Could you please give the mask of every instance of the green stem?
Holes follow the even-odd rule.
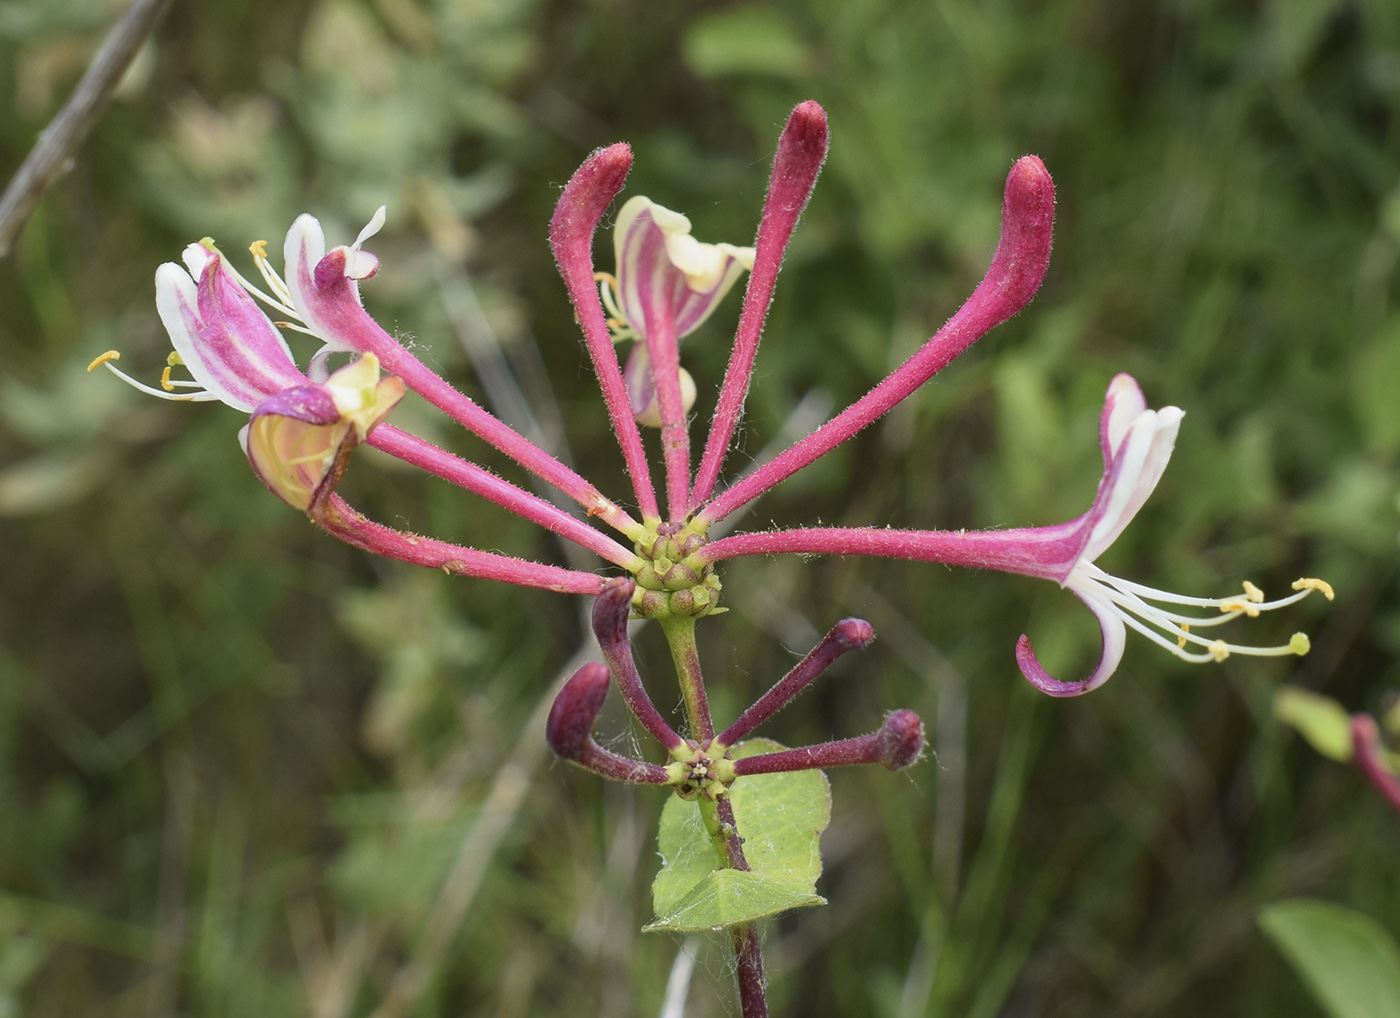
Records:
[[[695,638],[695,619],[691,617],[673,617],[662,620],[661,624],[674,660],[692,736],[703,748],[714,736],[714,729],[702,677]]]
[[[673,656],[692,736],[704,747],[714,739],[714,729],[703,682],[695,639],[695,619],[687,617],[664,619],[661,623]],[[761,947],[755,924],[745,924],[731,928],[736,961],[736,975],[743,1018],[768,1018]],[[732,804],[727,796],[712,798],[702,792],[698,800],[701,816],[722,867],[745,871],[749,869],[738,833]]]

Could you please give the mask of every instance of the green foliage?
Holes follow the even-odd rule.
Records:
[[[1400,1014],[1400,949],[1388,931],[1362,913],[1328,902],[1310,899],[1294,899],[1271,904],[1260,912],[1259,925],[1289,961],[1330,1018],[1394,1018]]]
[[[652,885],[654,919],[645,929],[652,931],[698,931],[723,928],[771,917],[788,910],[826,904],[814,889],[822,868],[819,839],[831,818],[830,785],[822,772],[813,770],[739,778],[730,790],[737,829],[742,832],[747,872],[720,867],[697,801],[670,798],[662,811],[659,838],[662,866]],[[737,759],[783,748],[769,740],[754,739],[734,747],[731,756]]]
[[[626,0],[213,0],[177,3],[70,172],[44,202],[0,275],[0,1007],[27,1014],[366,1016],[410,984],[416,1018],[658,1014],[676,941],[637,934],[650,915],[659,797],[548,766],[538,714],[586,634],[572,600],[393,568],[333,543],[260,488],[240,454],[232,411],[157,403],[84,366],[114,346],[133,375],[154,380],[169,348],[151,304],[153,269],[208,234],[234,258],[308,209],[342,242],[387,201],[381,272],[362,289],[371,312],[476,400],[502,399],[478,364],[509,368],[545,436],[611,497],[627,486],[543,233],[560,185],[593,147],[627,139],[638,155],[629,187],[691,216],[697,237],[745,244],[753,235],[777,128],[793,102],[814,97],[831,113],[833,150],[780,277],[730,478],[779,435],[796,406],[844,407],[910,353],[970,292],[994,246],[1002,177],[1016,155],[1039,152],[1058,183],[1058,223],[1050,276],[1039,298],[869,433],[765,498],[740,528],[811,523],[969,528],[1054,523],[1084,511],[1098,477],[1097,409],[1110,377],[1131,370],[1151,401],[1188,411],[1163,486],[1103,564],[1134,579],[1203,597],[1322,574],[1339,599],[1229,628],[1242,642],[1279,643],[1300,628],[1314,638],[1308,659],[1189,668],[1136,640],[1109,686],[1072,703],[1030,698],[1012,658],[1023,631],[1057,674],[1083,674],[1098,636],[1075,597],[1029,580],[857,559],[736,563],[723,571],[728,614],[699,627],[715,709],[741,710],[839,617],[868,617],[881,638],[763,730],[790,746],[869,731],[892,705],[924,715],[937,756],[907,774],[836,772],[821,891],[832,903],[770,924],[774,1015],[1316,1016],[1252,921],[1262,904],[1306,893],[1363,908],[1388,930],[1400,929],[1395,819],[1352,770],[1322,759],[1273,716],[1280,681],[1382,717],[1400,677],[1396,264],[1400,264],[1400,11],[1391,0],[778,0],[717,5]],[[0,2],[0,160],[14,168],[68,91],[120,5],[103,0]],[[479,547],[563,563],[557,544],[503,512],[357,453],[344,493],[373,518]],[[727,359],[738,294],[683,347],[698,384],[697,446]],[[510,464],[409,401],[394,420],[522,484]],[[662,709],[672,705],[666,651],[643,633],[638,660]],[[636,748],[614,702],[598,723],[620,753]],[[723,1014],[710,987],[695,987],[687,1018]]]
[[[1350,716],[1336,700],[1297,687],[1283,686],[1275,693],[1273,707],[1275,716],[1279,721],[1296,729],[1317,752],[1330,759],[1340,762],[1349,762],[1353,755]]]

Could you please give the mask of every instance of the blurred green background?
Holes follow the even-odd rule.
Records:
[[[584,638],[579,600],[402,568],[340,546],[262,490],[238,450],[233,410],[157,402],[83,367],[109,346],[142,378],[155,379],[169,347],[152,305],[154,267],[207,234],[234,257],[308,209],[346,243],[381,202],[391,210],[367,306],[469,394],[530,425],[615,498],[628,489],[544,236],[558,188],[592,147],[626,139],[638,156],[629,189],[690,215],[700,240],[750,241],[778,131],[794,102],[815,97],[830,113],[832,154],[786,261],[731,474],[798,421],[854,400],[953,313],[991,256],[1004,172],[1025,151],[1042,155],[1058,184],[1057,244],[1038,299],[870,432],[760,501],[742,527],[809,522],[955,528],[1059,523],[1087,507],[1100,471],[1096,415],[1113,373],[1135,373],[1152,403],[1187,410],[1175,458],[1155,498],[1102,564],[1140,581],[1207,597],[1324,575],[1340,596],[1250,623],[1241,641],[1275,644],[1306,628],[1315,647],[1308,659],[1188,666],[1135,639],[1111,684],[1074,702],[1034,695],[1014,667],[1014,639],[1025,631],[1058,674],[1083,675],[1098,650],[1091,616],[1051,583],[858,559],[735,563],[722,571],[730,613],[700,625],[715,713],[729,718],[843,615],[868,617],[882,638],[760,733],[794,745],[869,731],[896,705],[924,715],[937,755],[906,774],[837,772],[820,909],[784,917],[765,932],[775,1015],[1321,1015],[1254,921],[1261,904],[1304,892],[1353,906],[1400,934],[1400,822],[1349,769],[1321,758],[1271,718],[1271,690],[1286,680],[1375,711],[1400,679],[1395,563],[1400,483],[1400,8],[1389,0],[830,0],[711,4],[641,0],[177,0],[70,173],[44,201],[0,276],[0,1015],[620,1016],[657,1014],[678,941],[636,932],[648,916],[660,793],[608,785],[552,761],[530,723]],[[7,176],[71,88],[121,4],[115,0],[8,0],[0,4],[0,167]],[[547,534],[363,451],[341,490],[377,519],[488,549],[565,562]],[[739,309],[737,294],[682,349],[707,418]],[[734,1014],[725,953],[702,944],[688,1016]],[[395,421],[519,480],[521,473],[414,402]],[[649,685],[669,707],[673,680],[658,632],[637,648]],[[613,702],[599,725],[623,750],[639,745]]]

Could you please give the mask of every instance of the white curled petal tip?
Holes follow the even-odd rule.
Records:
[[[298,275],[297,269],[304,266],[308,275],[326,254],[324,231],[318,219],[305,212],[294,221],[286,236],[284,244],[285,276],[290,286]]]
[[[193,243],[186,246],[182,253],[182,260],[195,281],[200,279],[209,261],[218,256],[204,243]]]
[[[726,253],[747,271],[752,270],[756,255],[756,247],[740,247],[724,243],[715,245]]]
[[[364,242],[380,232],[386,222],[387,214],[387,206],[381,204],[365,227],[361,230],[352,246],[352,250],[358,250]]]
[[[1024,676],[1035,688],[1049,695],[1059,697],[1073,697],[1092,691],[1105,683],[1116,670],[1121,660],[1126,645],[1126,627],[1111,605],[1087,591],[1072,588],[1096,616],[1100,626],[1102,644],[1099,662],[1088,678],[1077,682],[1067,682],[1056,678],[1046,671],[1034,654],[1030,639],[1024,635],[1019,638],[1016,650],[1018,665]]]
[[[361,280],[370,278],[377,273],[380,265],[379,259],[373,253],[353,248],[346,251],[345,275],[352,279]]]
[[[697,292],[703,292],[714,288],[723,276],[728,263],[728,257],[715,244],[704,244],[687,234],[676,233],[665,236],[665,249],[671,264],[686,277],[688,287]]]
[[[1156,414],[1152,411],[1145,411],[1137,416],[1117,450],[1108,470],[1110,486],[1106,492],[1101,492],[1098,501],[1103,505],[1081,556],[1083,560],[1092,562],[1116,540],[1146,498],[1146,494],[1138,495],[1155,434]]]
[[[1121,373],[1112,378],[1106,394],[1101,419],[1101,442],[1106,465],[1112,460],[1125,438],[1132,424],[1147,408],[1146,400],[1136,380],[1126,373]]]

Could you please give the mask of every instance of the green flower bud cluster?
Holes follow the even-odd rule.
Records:
[[[672,617],[700,617],[715,611],[719,604],[721,585],[711,565],[696,562],[692,557],[705,542],[703,535],[662,523],[654,530],[649,530],[635,544],[636,553],[649,561],[635,571],[636,588],[633,598],[634,611],[641,617],[657,619]]]

